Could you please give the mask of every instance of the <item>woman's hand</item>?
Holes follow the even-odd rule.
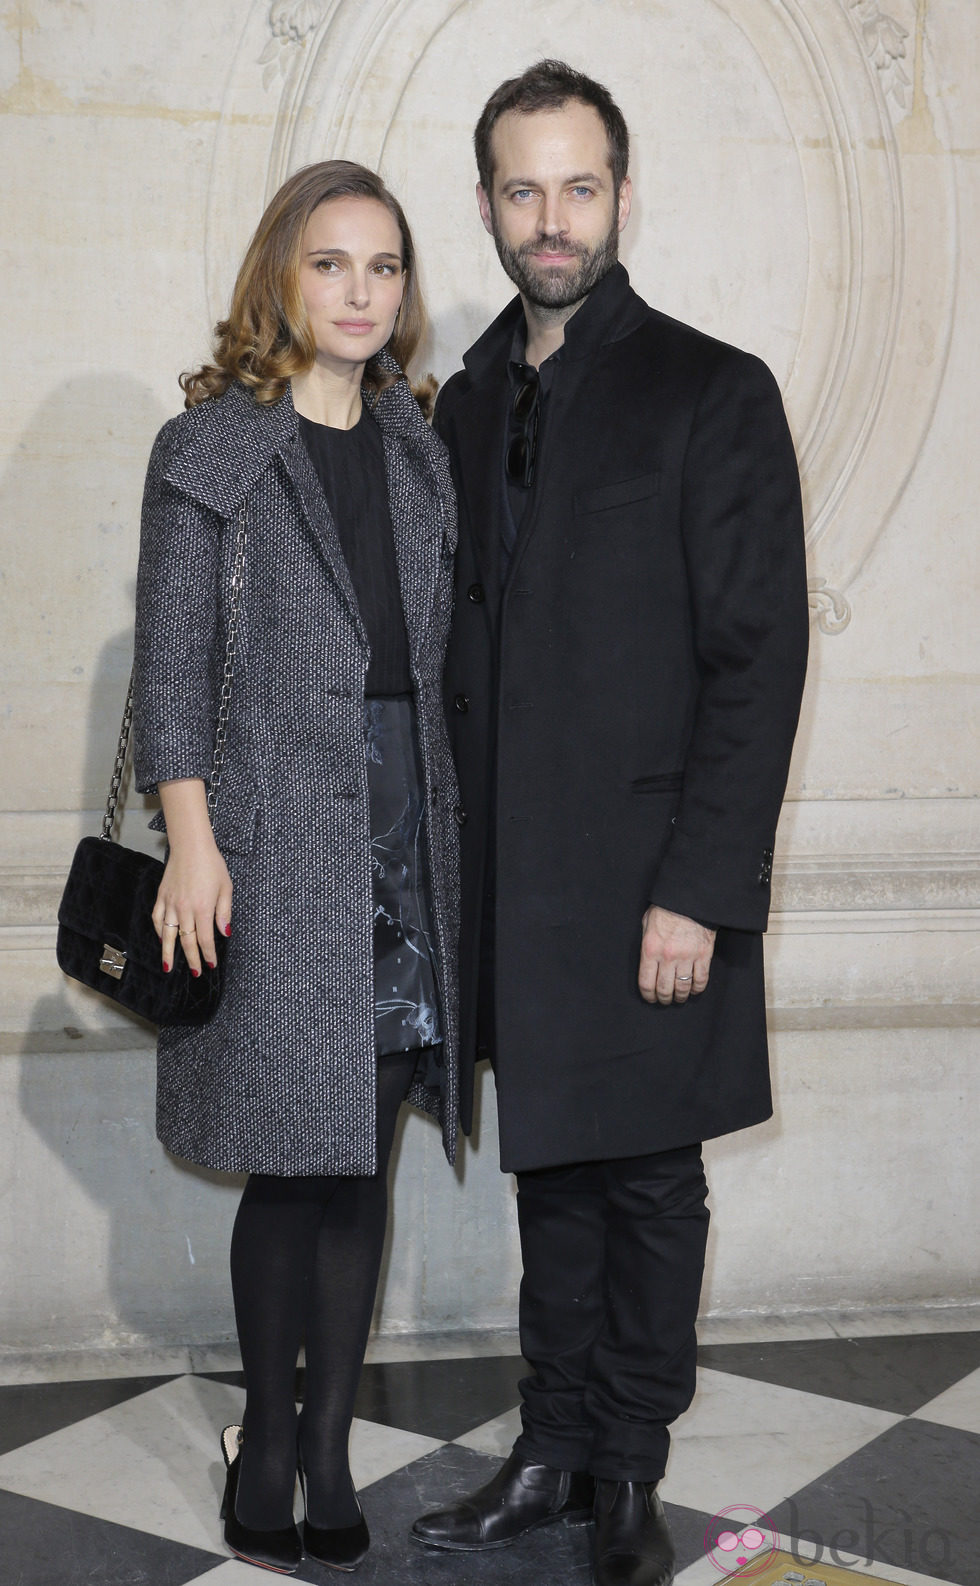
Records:
[[[216,966],[215,930],[230,936],[231,924],[232,882],[224,860],[214,840],[208,816],[204,783],[197,778],[159,784],[171,850],[152,913],[154,927],[160,940],[164,972],[169,972],[174,964],[178,941],[194,977],[201,973],[202,961],[209,969]]]

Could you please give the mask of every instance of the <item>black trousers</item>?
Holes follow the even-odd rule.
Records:
[[[517,1174],[518,1212],[524,1270],[520,1294],[520,1346],[534,1373],[521,1382],[523,1430],[515,1446],[524,1457],[564,1470],[587,1470],[607,1480],[658,1481],[664,1473],[669,1445],[668,1425],[692,1402],[696,1370],[695,1330],[709,1217],[700,1142],[687,1147],[644,1156],[583,1163]]]

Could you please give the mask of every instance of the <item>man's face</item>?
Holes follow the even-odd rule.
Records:
[[[570,99],[561,109],[528,113],[510,111],[501,116],[492,133],[494,164],[491,195],[478,185],[477,194],[483,223],[494,238],[504,270],[529,302],[541,308],[563,309],[580,302],[617,259],[619,233],[625,225],[630,212],[631,186],[628,176],[614,195],[607,134],[597,110],[579,101]]]

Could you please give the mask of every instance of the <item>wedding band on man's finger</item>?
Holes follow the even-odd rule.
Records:
[[[675,980],[680,983],[691,982],[693,979],[693,975],[676,975]]]

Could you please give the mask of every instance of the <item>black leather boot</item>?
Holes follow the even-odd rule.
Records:
[[[563,1471],[524,1459],[513,1451],[496,1475],[485,1486],[443,1510],[424,1515],[415,1521],[410,1534],[414,1542],[449,1550],[472,1551],[504,1547],[534,1529],[551,1523],[586,1524],[591,1518],[595,1484],[588,1474]]]
[[[595,1513],[596,1528],[594,1586],[670,1586],[675,1573],[675,1552],[668,1522],[654,1483],[600,1480],[596,1482]]]

